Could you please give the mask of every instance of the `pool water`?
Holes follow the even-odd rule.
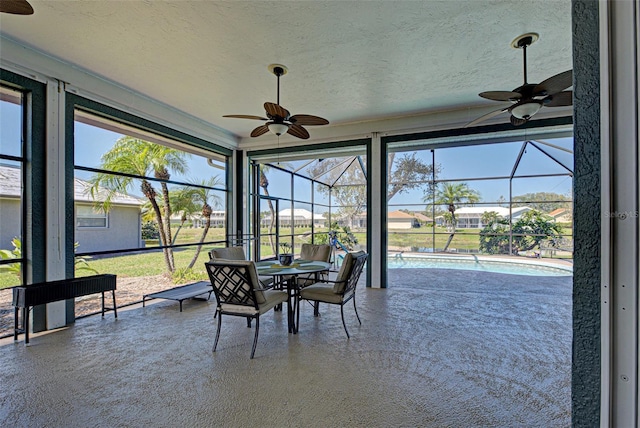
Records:
[[[553,266],[542,261],[523,262],[504,259],[492,260],[485,258],[469,258],[441,257],[435,256],[425,257],[390,254],[388,258],[388,269],[407,268],[425,268],[446,269],[469,270],[519,275],[538,276],[572,276],[572,267],[568,264],[566,266]]]

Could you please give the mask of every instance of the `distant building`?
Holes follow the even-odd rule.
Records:
[[[411,213],[421,224],[432,223],[433,221],[433,219],[429,217],[428,217],[421,213],[414,212],[412,213]]]
[[[210,218],[210,227],[223,227],[226,223],[226,211],[222,210],[216,210],[212,212]],[[195,228],[205,228],[206,220],[200,212],[192,214],[188,215],[186,221],[191,223],[191,226]],[[182,211],[179,211],[171,214],[170,220],[172,225],[179,225],[182,221]]]
[[[313,213],[305,209],[284,209],[278,212],[279,227],[290,227],[292,224],[296,227],[309,227],[313,224],[317,227],[323,227],[327,219],[325,218],[323,214]],[[262,218],[261,224],[264,227],[271,225],[271,215],[268,215]]]
[[[75,177],[74,182],[74,241],[79,244],[78,252],[103,251],[136,248],[141,247],[141,207],[143,203],[141,199],[117,192],[112,198],[112,206],[110,211],[106,212],[95,208],[95,200],[99,201],[105,198],[107,191],[99,188],[95,199],[91,195],[90,190],[91,184]],[[0,249],[12,249],[11,240],[20,234],[22,217],[20,204],[21,186],[21,169],[13,166],[5,165],[0,165],[0,218],[2,222],[0,229]]]
[[[455,215],[457,222],[456,228],[482,228],[486,225],[482,223],[482,215],[489,212],[496,212],[499,218],[508,219],[510,216],[512,221],[519,219],[524,213],[532,209],[529,207],[513,207],[510,213],[509,208],[494,206],[476,206],[472,207],[463,207],[455,210]],[[446,222],[444,216],[439,216],[435,218],[436,225],[440,226],[444,226]]]
[[[417,228],[421,226],[417,218],[413,215],[397,210],[398,211],[389,212],[387,216],[388,229],[406,229]]]
[[[570,209],[564,208],[558,208],[558,209],[551,211],[548,215],[552,217],[553,218],[555,222],[566,223],[572,222],[572,213]]]

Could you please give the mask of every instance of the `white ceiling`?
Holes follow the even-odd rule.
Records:
[[[104,1],[56,1],[30,0],[36,14],[29,16],[0,15],[0,33],[9,38],[178,109],[245,139],[261,122],[221,117],[226,114],[264,115],[263,102],[276,102],[276,78],[266,69],[270,63],[282,63],[290,70],[281,80],[281,104],[293,114],[304,113],[327,117],[332,127],[358,122],[419,115],[436,111],[462,109],[481,106],[499,108],[502,104],[482,99],[476,94],[488,90],[511,90],[522,84],[522,51],[511,48],[509,43],[520,34],[537,31],[541,38],[528,49],[528,80],[535,83],[571,68],[571,0],[368,1]],[[320,128],[308,127],[312,137]],[[506,114],[499,117],[500,122],[509,122]],[[478,116],[472,112],[469,121]]]

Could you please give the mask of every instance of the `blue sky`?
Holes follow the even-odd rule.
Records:
[[[496,202],[501,196],[508,200],[509,192],[509,180],[472,181],[467,179],[479,177],[509,176],[519,153],[522,142],[476,146],[438,149],[435,153],[435,162],[440,168],[438,179],[458,179],[479,192],[481,196],[481,201]],[[100,156],[111,148],[121,134],[81,123],[76,122],[75,132],[76,136],[75,164],[98,168],[100,164]],[[4,154],[19,156],[20,152],[20,107],[3,101],[0,105],[0,151]],[[567,195],[571,192],[572,181],[569,176],[544,178],[523,178],[513,180],[513,196],[536,192],[551,192]],[[528,147],[516,173],[521,175],[542,174],[565,172],[565,170],[533,147]],[[183,175],[172,173],[172,179],[178,181],[199,181],[214,175],[221,175],[222,171],[211,168],[203,157],[192,155],[188,158],[189,172]],[[424,209],[422,190],[415,190],[407,193],[396,195],[390,202],[390,210],[405,208],[412,210]],[[272,172],[270,176],[270,193],[275,196],[289,196],[289,180],[283,175]],[[547,146],[541,146],[544,150],[569,167],[573,168],[573,155]],[[569,149],[573,148],[572,137],[545,141]],[[310,200],[310,186],[297,186],[297,199]],[[417,152],[417,157],[427,163],[431,163],[431,151],[425,150]],[[78,177],[87,179],[91,174],[79,172]],[[201,176],[203,171],[210,175],[206,177]],[[131,194],[137,194],[135,188]]]

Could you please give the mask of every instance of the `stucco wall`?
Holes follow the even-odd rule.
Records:
[[[87,252],[137,248],[140,246],[140,227],[139,208],[130,206],[117,206],[112,208],[108,215],[108,228],[78,228],[76,224],[74,229],[75,237],[75,242],[80,244],[77,251],[82,253]]]
[[[0,249],[14,250],[11,242],[14,237],[21,235],[21,218],[20,201],[16,199],[10,199],[0,198]]]
[[[600,425],[600,371],[601,367],[600,344],[601,337],[600,322],[600,255],[601,235],[599,214],[601,210],[600,121],[599,3],[594,0],[573,0],[572,7],[574,82],[574,242],[573,350],[572,373],[572,425],[576,427],[595,427]]]

